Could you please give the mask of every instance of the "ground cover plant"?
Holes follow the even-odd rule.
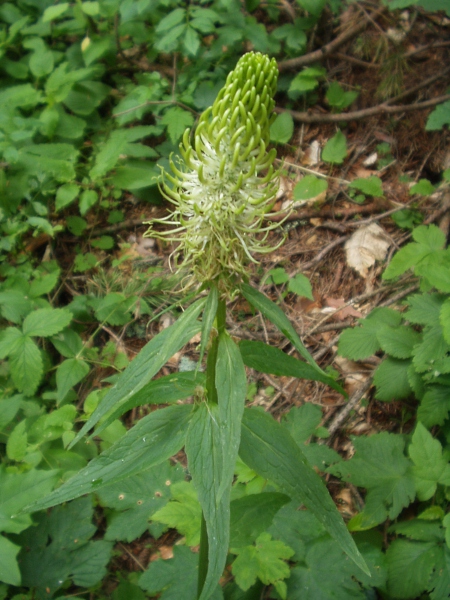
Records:
[[[330,598],[447,598],[449,593],[448,475],[448,279],[447,222],[449,109],[445,2],[247,4],[221,3],[117,2],[4,2],[0,8],[2,35],[0,134],[1,217],[0,268],[1,357],[0,598],[94,597],[98,598]],[[253,208],[230,214],[244,243],[217,236],[216,263],[200,263],[206,213],[187,211],[186,198],[211,175],[211,157],[230,133],[227,120],[235,110],[234,127],[244,115],[218,96],[239,60],[249,49],[275,57],[280,80],[267,79],[278,117],[265,119],[274,106],[269,96],[248,90],[245,129],[227,140],[236,152],[214,168],[235,178],[228,190]],[[164,259],[175,249],[167,224],[181,217],[179,227],[190,230],[170,269]],[[46,511],[20,511],[54,490],[53,502],[93,492]],[[205,426],[216,441],[216,456],[197,446]],[[183,264],[208,284],[200,294],[183,276]],[[148,428],[155,431],[153,456],[142,452]],[[251,196],[256,174],[268,186]],[[294,485],[291,469],[301,469],[303,486]],[[81,436],[95,423],[95,436],[87,445]],[[145,239],[143,221],[154,221],[151,237]],[[246,400],[239,457],[239,420]],[[168,216],[166,197],[176,204],[174,216]],[[266,231],[251,239],[252,222]],[[334,504],[313,468],[323,474]],[[255,251],[261,265],[244,264]],[[218,273],[231,268],[234,277],[222,279]],[[229,96],[246,87],[241,78]],[[190,418],[185,455],[181,450]]]

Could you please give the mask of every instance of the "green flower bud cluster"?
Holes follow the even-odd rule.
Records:
[[[253,253],[266,253],[276,249],[266,244],[268,233],[280,223],[263,223],[274,203],[280,175],[273,168],[276,150],[267,151],[271,124],[275,116],[273,111],[278,72],[275,60],[259,53],[248,53],[240,59],[234,71],[230,73],[214,104],[201,115],[194,136],[187,129],[180,145],[181,158],[177,166],[171,159],[172,174],[165,172],[161,192],[175,207],[168,217],[152,221],[175,226],[169,231],[155,232],[151,227],[147,235],[180,243],[172,255],[179,268],[190,270],[184,282],[186,288],[214,281],[225,296],[232,294],[239,279],[246,276],[246,265],[249,261],[256,262]]]

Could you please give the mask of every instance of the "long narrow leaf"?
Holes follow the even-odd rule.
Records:
[[[317,370],[321,371],[310,354],[304,346],[294,328],[282,310],[266,296],[254,288],[246,284],[242,284],[241,289],[244,296],[251,305],[258,310],[281,331],[294,346],[302,357]]]
[[[121,375],[116,384],[111,388],[72,442],[69,448],[79,441],[81,437],[97,424],[101,418],[113,408],[118,408],[119,404],[126,403],[128,399],[142,389],[172,356],[192,338],[200,329],[200,324],[197,319],[205,303],[205,299],[200,299],[188,308],[174,324],[157,335],[142,349]]]
[[[97,436],[115,420],[128,411],[136,407],[146,404],[169,404],[193,395],[197,386],[204,384],[205,378],[205,374],[201,372],[193,371],[181,373],[173,373],[152,381],[146,385],[124,403],[120,403],[117,409],[108,415],[95,430],[93,435]]]
[[[370,575],[368,568],[359,552],[321,478],[307,463],[299,447],[292,438],[286,429],[265,412],[257,409],[246,409],[244,413],[241,439],[240,456],[245,463],[259,474],[277,484],[281,490],[310,509],[347,554],[366,574]]]
[[[106,485],[114,483],[145,470],[160,463],[174,455],[183,447],[192,410],[192,405],[176,405],[155,411],[142,419],[119,440],[112,446],[93,460],[84,468],[60,487],[44,498],[26,507],[23,511],[32,512],[47,508],[97,490]]]
[[[313,367],[309,364],[290,356],[279,349],[261,342],[256,341],[242,340],[239,345],[243,360],[245,365],[260,372],[281,376],[293,377],[315,381],[319,381],[326,384],[342,394],[346,396],[345,392],[339,384],[331,377]]]
[[[230,493],[231,483],[219,499],[219,491],[223,473],[223,467],[224,459],[221,434],[219,423],[219,414],[218,407],[213,405],[209,407],[204,402],[194,414],[191,421],[187,436],[185,448],[188,460],[188,466],[195,487],[197,491],[205,519],[208,537],[208,569],[201,595],[199,600],[208,600],[216,589],[219,579],[223,572],[225,566],[229,543],[230,507]]]
[[[245,367],[238,347],[227,333],[222,333],[219,339],[218,357],[216,367],[216,385],[218,398],[220,425],[224,459],[221,483],[218,494],[219,501],[227,487],[231,486],[233,476],[240,443],[241,424],[245,401],[247,386]]]
[[[213,286],[210,290],[206,300],[205,306],[202,317],[201,340],[199,361],[199,365],[203,358],[209,339],[213,323],[217,312],[218,302],[218,292],[217,287]]]

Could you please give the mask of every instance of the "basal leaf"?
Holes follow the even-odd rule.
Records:
[[[325,192],[328,188],[328,182],[324,179],[319,178],[313,175],[306,175],[298,182],[294,188],[293,194],[295,200],[306,200],[314,198]]]
[[[348,532],[344,522],[319,475],[306,464],[306,460],[298,446],[284,427],[278,423],[268,414],[259,410],[247,409],[244,413],[240,452],[240,456],[245,463],[261,475],[277,484],[281,490],[310,509],[347,554],[366,574],[367,567]]]
[[[239,347],[245,365],[261,372],[270,373],[279,376],[297,377],[298,378],[319,381],[328,385],[334,389],[345,395],[344,391],[341,387],[335,380],[316,368],[285,353],[277,348],[258,341],[241,340]]]
[[[184,444],[187,428],[191,414],[192,407],[188,405],[176,405],[155,411],[142,419],[120,439],[116,443],[90,462],[87,466],[44,499],[28,506],[27,512],[39,510],[73,499],[136,474],[162,462],[177,453]]]
[[[294,124],[292,116],[287,112],[277,115],[275,120],[272,124],[270,128],[270,140],[274,143],[285,144],[291,140],[294,130]]]
[[[80,431],[72,443],[71,447],[104,416],[113,408],[118,409],[120,405],[125,404],[131,397],[142,389],[171,357],[193,337],[200,329],[200,325],[197,320],[206,300],[200,299],[188,308],[174,324],[157,335],[146,345],[124,371],[116,383],[108,392],[87,422]]]
[[[224,474],[227,470],[224,466],[226,459],[222,442],[222,435],[219,424],[220,420],[219,410],[217,406],[202,403],[195,412],[188,431],[185,448],[188,459],[188,465],[194,485],[197,490],[205,521],[208,538],[208,569],[199,600],[208,600],[215,589],[224,569],[229,546],[230,502],[231,480],[222,493],[222,483]]]
[[[63,330],[70,322],[72,318],[72,314],[69,310],[63,309],[43,308],[31,312],[25,319],[23,325],[23,333],[29,336],[44,337],[48,337],[56,334]]]

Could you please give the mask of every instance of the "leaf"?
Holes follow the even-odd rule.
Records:
[[[322,161],[329,162],[335,164],[341,164],[344,160],[347,155],[347,141],[345,135],[339,130],[333,137],[329,139],[324,148],[322,152]]]
[[[411,357],[413,353],[413,347],[421,341],[421,335],[409,327],[393,327],[385,326],[376,334],[382,350],[395,358],[405,359]]]
[[[291,140],[294,130],[294,124],[292,116],[287,112],[278,115],[270,127],[270,141],[273,143],[285,144]]]
[[[4,359],[9,355],[14,353],[16,349],[18,349],[21,347],[23,336],[22,332],[16,327],[7,327],[4,331],[0,332],[0,359]]]
[[[114,421],[133,408],[147,404],[169,404],[189,397],[195,394],[197,386],[205,386],[205,374],[197,371],[190,371],[188,372],[180,372],[161,377],[148,383],[135,394],[130,397],[125,403],[122,403],[105,417],[95,431],[96,437]]]
[[[425,179],[421,179],[409,189],[409,194],[411,195],[418,194],[427,196],[432,194],[436,191],[434,187],[429,180]]]
[[[366,196],[380,197],[384,197],[382,182],[380,178],[376,176],[370,176],[366,178],[360,178],[356,179],[350,183],[349,188],[356,189],[363,192]]]
[[[59,187],[57,191],[55,205],[55,210],[59,211],[64,208],[71,204],[77,197],[81,188],[76,184],[70,183],[66,183]]]
[[[289,93],[296,92],[301,92],[301,93],[315,89],[319,84],[318,79],[326,75],[326,70],[321,67],[308,67],[301,72],[295,76],[290,85],[289,89]]]
[[[48,337],[56,334],[63,330],[70,322],[72,318],[72,313],[66,309],[42,308],[44,309],[38,309],[30,313],[25,319],[23,325],[23,333],[29,336],[44,337]]]
[[[150,563],[147,569],[142,575],[139,580],[139,586],[151,595],[161,593],[160,600],[197,600],[198,556],[199,555],[190,551],[188,547],[174,545],[173,550],[173,558],[166,560],[159,559]]]
[[[374,384],[377,388],[376,395],[377,400],[390,401],[405,398],[411,395],[412,391],[409,381],[408,372],[411,363],[407,360],[400,360],[388,356],[382,362],[375,371],[373,379]]]
[[[333,378],[318,370],[307,363],[301,361],[285,353],[277,348],[258,341],[242,340],[239,346],[245,365],[261,372],[270,373],[279,376],[295,377],[315,381],[319,381],[328,385],[339,392],[345,395],[344,390],[336,382]]]
[[[293,555],[294,551],[282,542],[277,540],[272,540],[270,533],[261,533],[254,545],[232,550],[237,556],[232,565],[232,572],[240,588],[246,591],[256,582],[257,577],[266,585],[273,584],[278,581],[289,577],[289,565],[284,561]]]
[[[58,403],[62,401],[70,390],[73,387],[86,377],[90,370],[89,366],[83,359],[77,358],[69,358],[61,363],[58,367],[56,371],[57,399]]]
[[[112,446],[90,462],[87,466],[44,499],[26,507],[27,512],[37,511],[78,497],[107,485],[118,482],[128,477],[150,468],[162,462],[177,453],[184,444],[186,430],[191,414],[192,407],[187,405],[176,405],[155,411],[142,419]]]
[[[241,431],[241,424],[247,390],[246,373],[240,350],[226,332],[219,335],[218,356],[216,366],[216,385],[219,409],[220,428],[223,457],[223,466],[217,502],[225,492],[229,493],[232,481],[239,448]]]
[[[405,319],[413,323],[423,325],[428,325],[432,326],[439,325],[440,321],[440,315],[442,307],[446,299],[446,295],[433,293],[431,294],[415,294],[408,297],[407,301],[409,308],[405,314]]]
[[[218,290],[216,286],[212,286],[209,291],[206,301],[202,317],[201,339],[198,364],[199,363],[200,365],[203,359],[207,344],[209,343],[212,326],[217,313],[218,301]]]
[[[328,468],[327,472],[355,485],[367,489],[366,504],[364,511],[359,516],[358,529],[367,529],[383,522],[387,518],[393,519],[415,498],[415,486],[411,475],[409,471],[411,463],[404,455],[404,444],[403,436],[384,432],[367,438],[351,438],[355,449],[355,456],[349,460],[341,462]]]
[[[117,409],[143,388],[168,360],[196,334],[200,329],[197,318],[205,303],[205,299],[200,299],[189,307],[175,323],[157,335],[142,349],[138,355],[129,365],[121,375],[115,384],[108,392],[94,412],[73,441],[71,447],[104,416],[113,408]]]
[[[314,300],[314,298],[310,281],[305,275],[299,273],[293,277],[289,280],[288,287],[288,291],[296,294],[302,297],[305,297],[311,300]]]
[[[282,310],[266,296],[254,288],[244,283],[241,287],[242,293],[246,299],[252,306],[258,310],[278,328],[294,346],[301,356],[316,369],[320,372],[322,371],[304,346],[294,328]]]
[[[24,458],[26,453],[28,442],[28,438],[26,430],[27,425],[25,419],[16,425],[10,434],[7,442],[6,449],[7,455],[10,460],[21,462]]]
[[[177,143],[187,128],[192,126],[194,122],[193,117],[191,113],[179,107],[174,107],[168,109],[164,114],[160,122],[167,126],[167,131],[170,139],[173,144]]]
[[[294,200],[306,200],[314,198],[326,192],[328,188],[328,182],[324,179],[319,178],[313,175],[306,175],[296,184],[294,188],[293,193]]]
[[[435,108],[430,114],[427,121],[425,128],[426,131],[435,131],[441,129],[446,125],[450,125],[450,101],[446,101]]]
[[[17,560],[17,556],[21,547],[13,543],[8,539],[1,535],[0,536],[0,581],[10,585],[19,586],[21,585],[21,575]]]
[[[322,420],[322,411],[320,407],[309,402],[301,406],[291,408],[287,414],[282,418],[282,424],[286,427],[297,444],[304,444],[314,433]]]
[[[50,21],[55,20],[63,14],[69,7],[69,3],[62,3],[57,5],[47,7],[44,11],[42,16],[42,20],[44,23]]]
[[[270,527],[275,516],[282,507],[290,501],[289,497],[283,494],[276,492],[267,492],[269,493],[252,494],[232,501],[230,505],[230,547],[235,548],[239,548],[253,543],[259,535]]]
[[[230,502],[231,479],[227,488],[223,484],[223,477],[227,470],[222,443],[223,439],[219,424],[220,419],[219,410],[216,406],[203,403],[197,409],[191,421],[186,440],[185,450],[188,458],[188,465],[194,485],[197,490],[205,521],[208,538],[208,564],[206,578],[198,600],[208,600],[215,589],[224,569],[229,546]]]
[[[134,190],[152,186],[156,186],[160,174],[155,165],[150,163],[144,163],[140,161],[128,161],[123,166],[116,166],[115,173],[111,178],[111,183],[118,188],[129,190]]]
[[[271,480],[284,492],[310,509],[346,553],[363,571],[367,573],[367,568],[345,526],[340,515],[323,482],[317,473],[306,464],[306,460],[298,446],[284,427],[278,423],[269,415],[261,411],[247,409],[244,413],[240,452],[240,456],[245,463],[258,472],[261,476]]]
[[[17,534],[29,527],[32,523],[30,516],[22,514],[17,516],[17,515],[25,505],[46,495],[52,490],[58,478],[58,471],[52,470],[40,470],[32,469],[26,472],[7,472],[3,466],[0,470],[2,484],[1,486],[0,509],[0,531]]]
[[[414,598],[420,596],[428,587],[431,574],[436,563],[437,546],[431,542],[426,543],[420,542],[415,542],[399,539],[393,541],[390,545],[386,553],[388,573],[387,588],[389,594],[397,598]]]
[[[18,390],[24,392],[25,395],[29,396],[33,395],[40,383],[43,372],[43,362],[40,350],[32,339],[25,335],[17,339],[14,347],[14,351],[10,357],[10,366],[12,378]]]
[[[409,454],[414,464],[412,471],[417,493],[419,500],[424,501],[428,500],[435,494],[438,483],[445,485],[450,485],[450,466],[448,462],[442,455],[442,447],[439,441],[433,438],[429,431],[419,422],[418,422],[409,447]]]
[[[427,427],[431,427],[434,425],[443,425],[448,416],[450,409],[450,400],[447,386],[430,386],[424,394],[417,412],[417,419]]]
[[[365,279],[368,275],[368,271],[369,267],[373,266],[377,260],[384,260],[390,244],[384,231],[379,225],[373,223],[367,226],[358,228],[346,242],[344,247],[346,251],[347,264],[358,272]]]
[[[0,310],[2,315],[5,319],[14,323],[20,323],[25,315],[31,311],[32,305],[29,299],[25,297],[24,293],[13,289],[11,289],[0,292]]]
[[[152,468],[114,484],[103,487],[97,494],[101,505],[110,509],[108,517],[108,525],[104,539],[114,541],[120,540],[130,542],[138,538],[149,529],[149,520],[155,512],[164,507],[170,499],[173,484],[184,479],[184,471],[181,466],[171,466],[169,460]]]
[[[189,546],[198,546],[200,542],[200,535],[202,511],[193,485],[185,481],[181,481],[174,484],[171,489],[172,500],[152,515],[152,520],[166,525],[171,528],[176,528],[180,534],[186,537],[186,544]]]
[[[352,104],[354,100],[358,97],[358,91],[344,91],[344,90],[337,81],[333,81],[330,85],[327,91],[326,96],[329,105],[336,109],[340,111],[346,108]]]
[[[57,507],[49,515],[45,514],[37,515],[38,526],[26,530],[20,537],[23,549],[19,556],[22,575],[22,585],[37,588],[37,596],[51,595],[63,585],[66,580],[71,579],[75,585],[90,587],[98,583],[106,573],[106,567],[111,557],[112,543],[104,541],[89,541],[97,529],[92,523],[93,513],[91,498],[82,498],[75,502]]]

